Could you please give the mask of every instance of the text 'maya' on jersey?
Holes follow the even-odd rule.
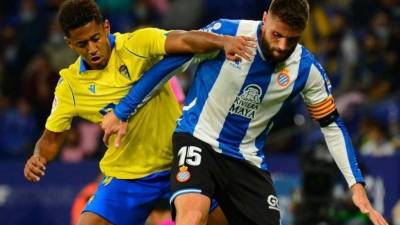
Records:
[[[262,52],[261,22],[245,20],[217,20],[202,30],[223,35],[242,35],[254,37],[258,39],[257,53],[253,59],[249,61],[236,62],[227,60],[222,52],[205,55],[168,57],[161,61],[144,74],[137,84],[121,102],[116,108],[119,118],[126,118],[146,101],[154,90],[161,86],[163,80],[172,75],[180,68],[184,70],[193,64],[197,64],[194,80],[186,99],[182,117],[178,119],[176,131],[188,133],[212,146],[215,151],[239,159],[246,160],[252,164],[264,170],[268,169],[263,149],[269,132],[278,116],[292,101],[295,96],[302,95],[312,117],[319,122],[329,149],[349,185],[364,181],[357,164],[350,138],[341,120],[338,116],[331,92],[331,86],[323,68],[309,51],[299,44],[285,61],[278,64],[271,63]]]
[[[79,57],[76,62],[67,68],[60,71],[61,77],[55,91],[55,97],[51,114],[47,119],[46,128],[54,132],[60,132],[70,129],[72,117],[80,117],[95,123],[100,123],[103,116],[113,108],[128,92],[141,75],[155,63],[159,61],[165,53],[166,31],[153,28],[145,28],[131,33],[121,34],[117,33],[108,35],[113,50],[108,64],[104,70],[88,70],[83,60]],[[163,85],[154,97],[129,122],[127,133],[123,139],[120,148],[116,149],[113,144],[115,135],[110,138],[108,148],[100,163],[101,170],[105,175],[123,179],[131,179],[143,177],[152,173],[169,169],[172,159],[172,150],[171,138],[175,125],[175,120],[180,116],[180,108],[168,83]]]

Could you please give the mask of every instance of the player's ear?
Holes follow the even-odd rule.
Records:
[[[111,30],[111,26],[109,20],[107,19],[105,19],[103,23],[103,28],[107,34],[109,34]]]
[[[264,24],[266,22],[267,18],[267,11],[264,11],[262,20]]]
[[[72,43],[70,39],[71,38],[69,38],[66,36],[64,36],[64,40],[68,46],[72,49],[73,49]]]

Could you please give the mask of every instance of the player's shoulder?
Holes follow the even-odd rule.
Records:
[[[76,74],[79,73],[80,69],[81,59],[81,57],[78,57],[75,61],[75,62],[71,64],[67,67],[63,69],[61,69],[59,73],[61,77],[68,79],[73,78],[75,73]]]
[[[116,47],[117,51],[127,51],[132,54],[145,58],[148,57],[149,49],[154,47],[154,43],[164,43],[167,35],[168,31],[161,29],[153,27],[147,27],[145,28],[140,28],[131,32],[120,34],[116,32]]]
[[[137,43],[148,42],[148,41],[158,37],[159,36],[166,36],[168,32],[165,30],[153,27],[147,27],[143,28],[140,28],[128,33],[120,34],[119,33],[120,39],[122,43],[127,42],[133,42]]]
[[[223,19],[219,19],[210,23],[210,24],[200,30],[202,30],[207,32],[211,32],[220,34],[229,35],[233,36],[236,35],[238,29],[241,24],[246,23],[247,27],[249,25],[258,25],[260,21],[246,20],[241,20]]]

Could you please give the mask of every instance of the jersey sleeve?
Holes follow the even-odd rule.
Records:
[[[338,115],[334,101],[331,91],[331,85],[329,80],[325,72],[322,67],[319,63],[315,63],[311,65],[309,74],[308,79],[302,93],[303,98],[307,106],[308,110],[310,114],[313,119],[319,122],[322,127],[329,125],[332,122],[338,117]]]
[[[215,21],[200,29],[202,31],[213,33],[217,34],[224,35],[236,36],[237,31],[239,24],[239,22],[241,21],[237,20],[220,19]]]
[[[131,33],[128,39],[125,43],[125,47],[129,50],[138,54],[145,57],[155,57],[162,56],[166,54],[165,47],[165,43],[168,33],[168,31],[162,29],[154,28],[144,28],[135,31]]]
[[[359,168],[350,136],[346,128],[337,111],[331,91],[331,86],[326,73],[318,62],[311,65],[308,79],[302,93],[305,102],[312,118],[319,122],[323,134],[328,147],[329,151],[338,167],[345,178],[348,185],[350,187],[356,183],[364,183],[364,179]]]
[[[70,129],[71,125],[72,118],[74,117],[75,107],[75,101],[73,93],[67,81],[62,78],[60,78],[55,91],[53,103],[51,113],[47,119],[45,127],[49,130],[55,132],[62,132]]]
[[[219,52],[211,52],[213,53],[193,55],[194,54],[168,56],[156,64],[149,70],[143,74],[136,84],[131,88],[129,92],[114,109],[114,113],[120,120],[125,121],[130,117],[136,113],[138,109],[151,99],[151,98],[163,85],[166,82],[173,76],[186,70],[190,67],[195,66],[205,60],[215,58]]]

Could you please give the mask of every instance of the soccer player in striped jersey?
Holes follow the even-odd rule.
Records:
[[[46,122],[46,128],[37,143],[32,157],[25,164],[24,175],[29,181],[38,182],[45,172],[47,163],[55,158],[71,125],[71,120],[75,117],[80,117],[99,124],[103,116],[117,104],[128,92],[141,75],[166,54],[204,52],[221,49],[225,50],[227,58],[236,59],[241,56],[247,59],[255,46],[253,38],[224,36],[198,31],[167,31],[154,28],[147,28],[124,34],[118,33],[110,34],[110,22],[103,19],[99,9],[94,0],[67,0],[61,5],[58,17],[59,23],[65,34],[67,44],[81,56],[67,68],[60,71],[60,79],[56,88],[52,111]],[[127,125],[129,129],[124,140],[119,147],[110,144],[100,163],[100,169],[105,176],[92,199],[88,203],[79,220],[79,225],[103,225],[107,224],[124,225],[140,225],[144,223],[155,202],[161,199],[169,197],[170,191],[169,172],[173,158],[170,138],[175,127],[175,121],[181,113],[179,105],[168,84],[165,84],[148,104]]]
[[[125,98],[102,121],[107,136],[120,122],[136,116],[139,108],[179,69],[183,70],[194,64],[197,65],[194,81],[185,101],[182,117],[177,121],[177,127],[173,136],[174,160],[171,178],[173,194],[169,202],[176,208],[176,225],[199,225],[207,222],[207,212],[211,198],[216,198],[231,225],[280,225],[279,205],[272,183],[263,151],[265,141],[278,116],[296,96],[301,95],[312,116],[320,125],[330,152],[352,191],[353,202],[376,225],[387,225],[385,218],[371,206],[364,188],[364,180],[357,163],[349,135],[336,109],[327,75],[315,57],[308,50],[298,43],[306,25],[309,15],[309,7],[306,0],[273,0],[267,12],[264,13],[262,21],[234,20],[217,20],[203,30],[224,35],[245,35],[257,38],[257,54],[250,60],[233,62],[226,59],[222,52],[201,55],[168,57],[146,72]]]

